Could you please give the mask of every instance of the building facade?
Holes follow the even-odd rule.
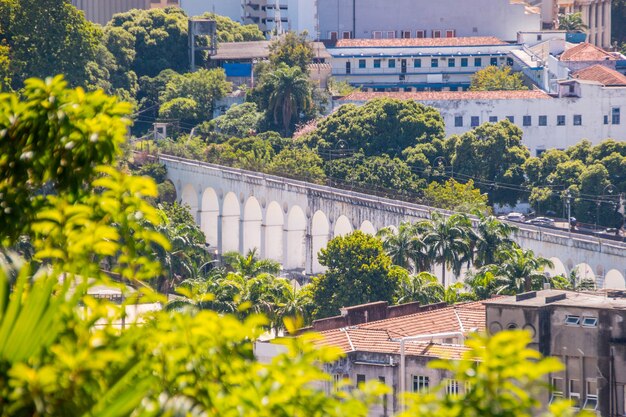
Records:
[[[459,37],[482,36],[493,36],[506,41],[515,41],[517,32],[541,29],[540,10],[524,3],[507,0],[442,0],[434,2],[430,0],[317,0],[318,8],[320,39],[372,38],[381,37],[386,38],[443,37],[449,32]]]
[[[334,47],[327,48],[331,58],[333,77],[369,91],[418,91],[465,90],[469,88],[471,76],[477,71],[491,65],[500,66],[507,64],[507,55],[519,46],[506,43],[494,37],[470,37],[464,38],[445,37],[436,39],[428,38],[398,39],[347,39],[339,40]]]
[[[83,11],[87,20],[103,25],[109,22],[114,14],[126,12],[132,9],[147,9],[151,8],[151,0],[115,0],[111,1],[93,0],[72,0],[72,5]]]
[[[390,98],[406,100],[414,100],[436,108],[440,111],[445,123],[447,135],[461,134],[486,122],[496,122],[507,119],[518,126],[523,132],[523,142],[530,150],[532,155],[538,155],[549,149],[564,149],[577,143],[583,139],[587,139],[596,144],[607,138],[622,140],[626,137],[626,126],[622,116],[626,108],[626,77],[608,68],[600,73],[583,74],[581,78],[559,81],[558,95],[550,95],[540,90],[512,91],[399,92],[395,93],[355,92],[339,100],[341,104],[347,103],[362,104],[375,98]],[[612,76],[609,82],[605,71],[610,71]]]
[[[200,16],[205,13],[209,12],[228,17],[235,21],[242,21],[242,3],[238,0],[180,0],[180,6],[189,17]]]
[[[262,32],[269,36],[278,33],[283,33],[287,31],[292,31],[300,33],[306,31],[312,39],[317,38],[317,0],[242,0],[242,22],[246,24],[254,24],[258,26]]]
[[[546,356],[558,357],[566,367],[564,371],[549,375],[552,391],[540,400],[545,404],[563,398],[572,400],[576,408],[594,410],[601,416],[626,416],[626,293],[622,291],[607,291],[603,293],[586,293],[550,290],[544,290],[508,297],[504,297],[486,302],[486,324],[489,332],[494,333],[508,329],[525,329],[531,333],[533,341],[531,346]]]

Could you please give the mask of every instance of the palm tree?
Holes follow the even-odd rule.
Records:
[[[456,214],[446,217],[438,212],[433,212],[430,220],[421,222],[417,224],[418,229],[423,231],[422,238],[425,244],[428,248],[430,254],[434,261],[442,265],[442,286],[446,286],[445,272],[447,267],[451,268],[456,276],[460,275],[460,271],[463,264],[471,255],[470,237],[471,223],[466,215]]]
[[[541,289],[546,276],[542,272],[544,267],[553,267],[553,263],[549,260],[541,257],[536,257],[532,250],[526,250],[519,248],[511,248],[513,249],[501,251],[496,264],[486,266],[485,268],[493,273],[493,275],[504,282],[504,286],[498,291],[513,294],[534,290]]]
[[[392,228],[381,229],[378,233],[378,237],[382,240],[385,251],[391,258],[394,264],[403,268],[417,273],[417,272],[429,270],[431,265],[431,260],[426,247],[417,228],[411,224],[406,222],[400,224],[396,233]]]
[[[445,291],[443,286],[438,281],[437,277],[427,272],[422,272],[408,277],[400,283],[396,292],[396,299],[398,304],[410,302],[419,302],[422,304],[430,304],[443,301]]]
[[[273,275],[278,275],[281,270],[281,266],[278,262],[268,259],[259,259],[257,256],[257,252],[256,248],[248,251],[248,253],[244,256],[236,252],[228,252],[223,255],[224,262],[230,270],[245,277],[254,277],[260,274],[265,273]]]
[[[570,32],[576,32],[585,30],[589,27],[584,24],[582,17],[582,13],[578,12],[577,13],[567,14],[563,14],[559,15],[559,30],[564,30]]]
[[[518,228],[500,221],[495,216],[481,216],[478,223],[476,230],[473,234],[474,254],[474,258],[473,262],[476,267],[482,267],[496,262],[498,251],[510,249],[516,244],[510,237]]]
[[[308,76],[298,67],[289,67],[283,64],[279,66],[276,70],[269,75],[268,82],[272,89],[269,99],[269,109],[273,115],[274,123],[278,125],[280,115],[282,119],[283,129],[284,134],[289,134],[293,117],[302,111],[310,108],[312,103],[311,90]]]

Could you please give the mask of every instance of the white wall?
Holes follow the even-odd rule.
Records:
[[[199,16],[206,12],[213,12],[219,15],[227,16],[233,20],[240,22],[242,21],[242,8],[240,0],[180,0],[181,8],[185,11],[188,16]]]
[[[317,0],[287,0],[288,8],[287,12],[289,23],[286,29],[300,33],[306,30],[308,33],[310,39],[317,39]]]
[[[372,31],[381,30],[427,30],[430,35],[432,29],[455,29],[457,36],[494,36],[507,41],[516,41],[517,31],[535,31],[541,29],[541,18],[539,14],[527,14],[523,4],[511,4],[509,0],[438,0],[318,0],[318,8],[321,36],[325,40],[329,31],[353,31],[353,18],[356,18],[355,38],[372,38]],[[353,12],[353,4],[356,1],[356,17]]]

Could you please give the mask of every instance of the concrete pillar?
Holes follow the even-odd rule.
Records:
[[[223,254],[223,216],[220,214],[218,214],[217,219],[217,240],[216,244],[219,254]]]
[[[603,3],[604,11],[603,37],[603,47],[607,48],[611,47],[611,33],[612,27],[611,12],[611,0],[608,0]]]
[[[266,259],[267,257],[266,244],[267,246],[266,237],[266,233],[267,233],[266,229],[266,225],[263,222],[261,225],[261,238],[260,242],[259,255],[261,259]]]
[[[245,254],[244,249],[245,251],[244,244],[244,240],[245,220],[242,218],[240,218],[239,225],[239,246],[238,250],[240,254]]]

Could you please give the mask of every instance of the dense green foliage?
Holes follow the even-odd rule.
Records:
[[[215,20],[217,24],[217,38],[218,42],[243,42],[265,40],[263,33],[259,30],[258,26],[253,24],[243,25],[230,19],[230,18],[212,13],[205,13],[200,17]]]
[[[460,212],[471,213],[482,213],[487,215],[491,210],[488,204],[488,196],[485,194],[481,194],[480,190],[474,187],[474,182],[470,179],[466,184],[460,183],[453,179],[450,179],[442,184],[433,181],[424,191],[424,198],[430,205],[444,209]]]
[[[527,90],[528,88],[523,83],[521,73],[512,73],[511,67],[507,66],[499,67],[493,66],[489,66],[478,71],[471,76],[470,90],[475,91],[512,90]]]
[[[582,31],[588,28],[588,26],[584,24],[581,11],[576,13],[564,14],[559,15],[559,25],[558,30],[564,30],[570,32]]]

